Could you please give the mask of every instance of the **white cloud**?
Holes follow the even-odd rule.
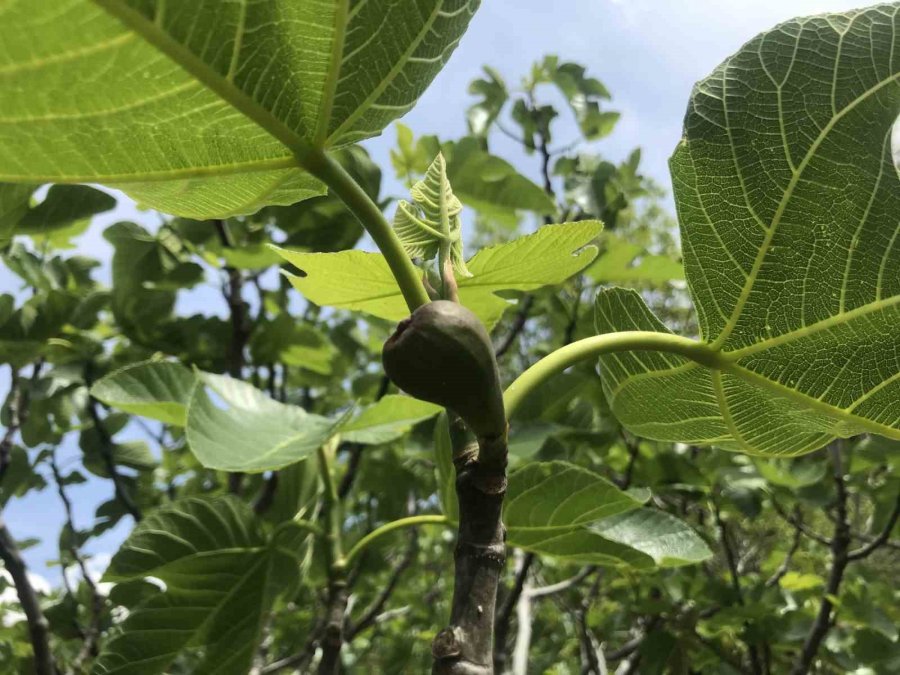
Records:
[[[108,595],[114,584],[110,583],[98,583],[102,577],[111,560],[111,555],[108,553],[97,553],[88,559],[85,565],[90,579],[95,582],[98,592],[104,596]],[[80,568],[74,564],[67,567],[64,572],[68,584],[74,588],[81,582],[82,576]]]
[[[6,569],[0,570],[0,578],[3,578],[9,585],[0,592],[0,606],[10,605],[19,607],[19,599],[10,574]],[[50,584],[44,577],[29,572],[27,575],[30,583],[37,593],[43,595],[48,595],[53,590]],[[26,616],[21,612],[13,609],[3,608],[0,622],[3,626],[8,627],[25,620]]]

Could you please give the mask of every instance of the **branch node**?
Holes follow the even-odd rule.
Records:
[[[433,640],[431,648],[433,658],[437,660],[448,660],[458,658],[462,653],[462,647],[463,637],[462,630],[456,626],[450,626],[440,631]]]

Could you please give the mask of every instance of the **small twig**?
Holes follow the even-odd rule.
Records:
[[[260,669],[260,675],[269,675],[288,668],[294,668],[300,672],[307,672],[307,667],[314,657],[320,641],[325,629],[325,620],[322,616],[311,629],[306,642],[302,651],[287,657],[278,660]]]
[[[832,626],[833,599],[838,596],[845,569],[849,563],[848,550],[851,541],[847,505],[848,498],[840,453],[840,442],[834,442],[828,448],[832,463],[836,497],[835,505],[837,520],[830,546],[831,552],[831,564],[827,584],[821,599],[817,616],[806,637],[802,650],[791,671],[791,675],[806,675],[810,669],[820,646]]]
[[[597,575],[580,606],[575,612],[582,655],[582,675],[606,675],[606,661],[601,648],[587,625],[587,617],[590,606],[598,593],[601,576]]]
[[[813,531],[806,527],[802,520],[787,513],[777,500],[773,496],[771,500],[774,509],[781,518],[798,530],[805,536],[823,545],[827,546],[831,546],[831,540]]]
[[[243,372],[245,364],[244,353],[250,334],[250,329],[248,325],[247,307],[243,299],[243,291],[244,277],[240,270],[227,264],[224,268],[229,280],[223,287],[222,292],[229,309],[229,318],[231,325],[231,333],[228,352],[228,371],[231,377],[239,380],[243,379]],[[230,249],[234,248],[234,242],[227,224],[223,219],[215,219],[213,223],[223,248]],[[228,491],[233,494],[240,494],[243,480],[243,474],[236,472],[228,473]]]
[[[529,590],[529,596],[533,599],[541,599],[571,589],[599,569],[595,566],[587,566],[570,578],[557,583]]]
[[[504,126],[498,119],[495,123],[499,131],[512,140],[518,143],[522,146],[527,147],[525,140]]]
[[[583,288],[582,283],[582,277],[579,276],[575,278],[576,292],[571,316],[564,331],[563,346],[567,345],[573,342],[578,323]]]
[[[19,379],[19,373],[14,367],[10,365],[11,380],[7,407],[9,418],[9,423],[0,442],[0,484],[1,486],[11,461],[11,452],[16,436],[23,422],[22,415],[24,411],[22,406],[24,398]]]
[[[868,543],[860,548],[848,553],[846,558],[850,561],[856,561],[866,558],[879,548],[888,543],[892,530],[897,523],[900,516],[900,493],[898,493],[893,510],[880,534],[878,535]]]
[[[726,524],[722,518],[717,501],[713,499],[711,500],[715,521],[720,535],[720,539],[725,556],[730,575],[731,585],[738,604],[742,606],[745,604],[736,555],[730,539]],[[760,675],[762,671],[762,666],[756,645],[748,642],[747,649],[753,675]]]
[[[513,585],[505,595],[496,610],[494,626],[494,668],[496,672],[504,672],[507,658],[507,640],[513,612],[518,606],[531,568],[536,558],[535,554],[528,552],[523,555],[518,552],[517,559],[518,563],[514,579]]]
[[[378,595],[362,613],[359,619],[354,622],[350,622],[346,630],[346,642],[350,641],[360,633],[375,625],[382,613],[387,602],[397,587],[402,576],[414,560],[417,549],[417,538],[416,529],[410,531],[409,543],[403,555],[393,567],[390,577]]]
[[[346,471],[342,477],[338,489],[338,495],[339,499],[344,500],[350,492],[358,472],[361,462],[365,446],[359,443],[348,444],[349,458]],[[389,392],[390,382],[388,377],[384,375],[381,380],[375,398],[375,402],[379,401]]]
[[[279,482],[279,475],[278,471],[272,471],[264,483],[259,495],[253,505],[253,510],[257,515],[261,515],[268,511],[274,502],[275,496]]]
[[[87,411],[100,440],[100,455],[106,469],[113,483],[115,496],[129,514],[138,522],[142,519],[142,512],[133,500],[125,486],[122,476],[118,471],[113,453],[114,443],[98,411],[97,401],[92,396],[88,396]],[[91,383],[90,378],[86,375],[86,382],[89,389]]]
[[[30,397],[28,391],[21,386],[19,371],[10,365],[10,388],[7,408],[9,419],[9,423],[0,441],[0,488],[11,461],[11,452],[18,432],[27,420],[30,407]],[[30,379],[32,386],[37,382],[44,364],[44,358],[42,357],[33,364],[33,369]]]
[[[799,527],[794,527],[794,535],[792,544],[779,567],[775,571],[766,581],[764,585],[768,588],[775,587],[788,571],[793,557],[799,548],[802,540],[803,533]],[[795,512],[795,517],[800,520],[799,507]]]
[[[82,630],[83,638],[82,646],[73,662],[72,667],[75,672],[81,672],[83,665],[89,657],[96,656],[98,652],[98,643],[101,632],[101,623],[104,604],[104,599],[90,575],[85,562],[75,542],[77,531],[75,527],[71,502],[65,490],[64,481],[57,463],[55,451],[51,451],[50,466],[60,499],[63,503],[66,523],[71,533],[69,540],[68,551],[80,570],[84,582],[88,588],[91,599],[90,610],[90,623],[87,630]],[[65,578],[65,569],[62,574]]]
[[[26,565],[15,541],[6,526],[2,514],[0,514],[0,557],[12,579],[27,622],[34,656],[34,668],[36,675],[56,675],[57,671],[50,648],[50,636],[49,623],[42,611],[37,593],[29,579]]]
[[[503,341],[495,350],[495,357],[499,360],[512,346],[526,325],[531,310],[535,301],[534,295],[527,294],[520,300],[519,309],[509,331]]]
[[[634,653],[643,643],[649,633],[650,634],[663,619],[658,615],[652,615],[646,622],[639,634],[626,642],[618,648],[606,654],[606,658],[610,661],[617,661],[628,657]]]
[[[631,438],[623,429],[621,432],[621,436],[628,451],[629,458],[624,472],[622,476],[616,483],[621,490],[626,490],[630,486],[633,479],[633,473],[639,453],[639,444],[636,440]]]

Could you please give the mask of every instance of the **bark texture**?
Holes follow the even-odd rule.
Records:
[[[432,645],[433,675],[489,675],[493,673],[493,635],[496,595],[506,556],[505,529],[501,520],[502,505],[506,490],[506,437],[470,445],[454,458],[457,473],[456,488],[459,504],[459,527],[455,558],[455,581],[450,624],[435,637]]]

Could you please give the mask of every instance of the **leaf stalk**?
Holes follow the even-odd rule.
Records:
[[[416,268],[408,256],[399,239],[379,208],[340,164],[322,150],[315,150],[298,157],[298,161],[303,167],[329,187],[343,202],[362,224],[384,256],[411,312],[430,301]]]

